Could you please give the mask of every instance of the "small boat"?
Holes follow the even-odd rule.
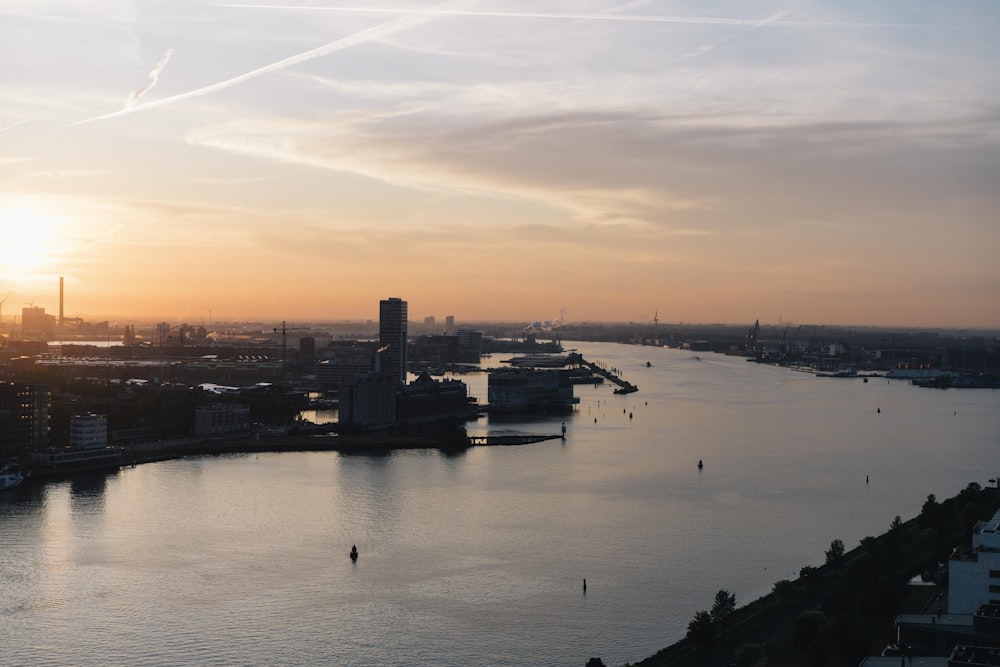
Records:
[[[356,561],[358,557],[358,551],[356,545],[353,545],[350,553],[350,557],[352,561]]]
[[[0,470],[0,491],[16,487],[22,483],[26,476],[21,472],[9,466],[6,466]]]

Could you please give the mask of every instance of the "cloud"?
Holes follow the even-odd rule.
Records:
[[[419,10],[366,29],[307,51],[283,59],[216,83],[139,106],[128,106],[118,111],[86,119],[72,123],[70,127],[113,118],[210,94],[241,84],[258,77],[275,72],[364,43],[383,38],[398,32],[416,27],[435,18],[435,8]],[[455,0],[450,0],[435,7],[443,7],[456,4]]]
[[[927,27],[950,27],[911,23],[840,22],[830,21],[791,21],[782,19],[790,11],[783,11],[763,20],[750,18],[732,17],[590,13],[583,14],[573,13],[460,10],[443,8],[434,8],[421,11],[425,16],[476,17],[499,19],[539,19],[569,21],[604,21],[613,22],[695,24],[759,27],[769,25],[777,27],[800,28],[804,27],[841,28],[874,27],[904,28]],[[316,12],[370,13],[389,14],[409,14],[412,10],[399,8],[377,7],[345,7],[306,5],[247,4],[229,3],[221,6],[236,8],[264,9],[290,11],[297,10]]]
[[[166,66],[173,54],[173,49],[168,49],[164,54],[160,61],[156,64],[149,74],[149,80],[147,84],[141,88],[133,92],[125,103],[124,108],[129,109],[135,107],[141,97],[151,90],[157,83],[161,72]]]

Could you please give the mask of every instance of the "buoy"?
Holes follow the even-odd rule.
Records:
[[[698,468],[700,471],[703,467],[703,461],[701,460],[699,460],[698,464]]]
[[[586,592],[587,590],[587,583],[585,577],[583,580],[583,591]]]
[[[881,414],[880,413],[880,408],[881,407],[877,408],[877,413]]]

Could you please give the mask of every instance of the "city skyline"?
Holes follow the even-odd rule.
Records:
[[[333,0],[314,3],[91,2],[17,2],[0,6],[0,91],[6,102],[0,113],[0,313],[7,323],[29,303],[57,312],[59,276],[66,276],[66,317],[159,317],[173,321],[378,319],[377,301],[398,293],[416,316],[456,314],[463,321],[555,320],[625,322],[810,322],[866,326],[1000,328],[999,134],[1000,48],[991,38],[1000,24],[1000,8],[990,3],[860,2],[671,3],[598,1],[533,3],[400,1],[375,8]]]

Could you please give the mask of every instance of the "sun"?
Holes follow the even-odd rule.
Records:
[[[0,210],[0,272],[7,277],[17,280],[29,279],[46,269],[53,256],[54,245],[57,243],[58,221],[55,217],[31,208],[21,207]]]

